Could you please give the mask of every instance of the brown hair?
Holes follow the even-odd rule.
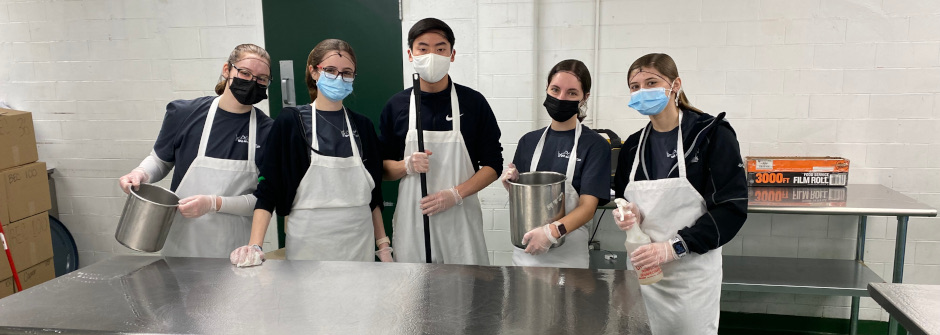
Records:
[[[567,59],[556,64],[550,71],[548,75],[546,87],[550,86],[554,75],[560,72],[569,72],[579,79],[583,93],[585,94],[585,98],[590,91],[592,85],[591,80],[591,76],[588,69],[584,63],[579,60],[571,59]],[[586,116],[583,116],[579,113],[578,117],[579,121],[583,121]]]
[[[628,78],[636,70],[646,67],[653,68],[673,82],[679,76],[677,67],[674,61],[669,55],[661,53],[650,53],[639,58],[629,67],[628,74]],[[680,109],[689,110],[699,113],[703,113],[701,110],[691,105],[683,90],[678,92],[678,105]]]
[[[315,66],[323,61],[327,56],[329,52],[335,51],[340,52],[340,51],[348,53],[350,59],[355,67],[357,65],[356,56],[351,46],[345,41],[338,39],[327,39],[318,43],[309,54],[307,60],[305,68],[305,81],[311,101],[315,100],[317,96],[317,92],[316,81],[312,78],[312,74],[308,70],[310,66]]]
[[[254,44],[240,44],[231,53],[227,61],[230,64],[240,61],[250,54],[255,55],[263,59],[268,65],[270,67],[271,58],[266,50]],[[221,77],[215,87],[215,91],[218,95],[222,95],[224,92],[226,87],[226,83],[228,79],[223,76],[219,76]]]

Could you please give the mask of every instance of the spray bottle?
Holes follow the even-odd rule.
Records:
[[[626,236],[625,247],[629,255],[641,246],[651,243],[651,238],[644,232],[640,228],[638,223],[626,231]],[[641,271],[637,270],[638,279],[640,284],[647,285],[655,283],[662,279],[663,275],[661,268],[658,265]],[[624,215],[630,212],[625,208],[629,203],[624,199],[618,197],[615,201],[620,213],[620,221],[624,220]]]

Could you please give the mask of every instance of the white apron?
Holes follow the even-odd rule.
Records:
[[[480,265],[489,265],[488,253],[483,234],[482,211],[478,195],[464,196],[462,205],[456,205],[448,210],[430,216],[430,238],[433,263]],[[460,130],[460,112],[455,86],[451,85],[452,118],[452,131],[424,131],[425,149],[431,151],[429,172],[426,174],[428,194],[433,194],[441,190],[448,189],[467,181],[475,173]],[[420,205],[421,194],[420,176],[418,173],[404,176],[399,184],[398,205],[393,217],[393,245],[395,249],[395,259],[399,262],[421,263],[426,262],[423,220]],[[418,152],[414,93],[412,95],[409,110],[409,122],[404,153]]]
[[[722,276],[721,247],[703,254],[689,253],[680,259],[662,266],[664,278],[653,285],[640,285],[650,319],[652,333],[665,335],[674,334],[718,334],[719,304]],[[646,128],[644,128],[630,174],[630,181],[624,192],[626,200],[635,203],[645,216],[640,228],[651,237],[653,242],[663,242],[675,236],[679,230],[692,225],[700,217],[706,213],[705,201],[687,179],[682,130],[680,126],[677,142],[679,177],[655,180],[635,181],[641,150],[645,150]],[[682,116],[680,111],[680,125]]]
[[[290,260],[357,261],[369,262],[374,261],[374,230],[370,207],[371,193],[375,185],[373,178],[363,164],[352,130],[348,115],[343,107],[353,155],[345,158],[327,156],[312,152],[311,163],[298,188],[286,227],[286,258]],[[312,148],[319,150],[316,132],[316,119],[315,114],[312,118]],[[316,113],[315,105],[312,112]]]
[[[517,266],[532,266],[574,268],[589,268],[588,230],[584,224],[574,231],[567,234],[563,245],[549,249],[546,253],[539,255],[530,255],[520,248],[514,248],[513,255],[513,264]],[[579,195],[572,185],[577,158],[577,149],[583,126],[578,122],[575,128],[574,143],[570,153],[565,175],[565,207],[566,215],[575,209],[579,203]],[[550,127],[546,127],[534,151],[530,166],[528,171],[536,171],[544,146],[545,139]]]
[[[220,98],[216,97],[209,108],[199,145],[197,156],[191,164],[175,192],[181,199],[195,195],[233,196],[250,194],[257,188],[258,169],[255,162],[257,131],[257,116],[253,108],[250,113],[247,160],[236,160],[207,157],[205,153]],[[210,212],[197,218],[185,218],[177,212],[162,252],[163,256],[227,258],[231,252],[249,241],[252,217],[215,212]]]

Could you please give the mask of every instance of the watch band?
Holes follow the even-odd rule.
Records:
[[[681,236],[677,235],[672,238],[668,241],[673,249],[676,259],[680,258],[684,256],[688,253],[688,248]]]

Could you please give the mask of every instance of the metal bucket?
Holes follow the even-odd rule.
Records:
[[[156,252],[162,249],[177,211],[179,197],[171,191],[158,186],[147,184],[141,184],[138,191],[131,189],[125,204],[115,235],[116,240],[130,249],[147,252]]]
[[[566,176],[557,172],[535,171],[520,174],[516,182],[510,182],[509,196],[511,241],[516,247],[523,248],[527,247],[522,242],[524,234],[531,230],[546,224],[556,221],[565,215],[565,184]],[[563,236],[557,244],[551,247],[561,246],[564,242]]]

